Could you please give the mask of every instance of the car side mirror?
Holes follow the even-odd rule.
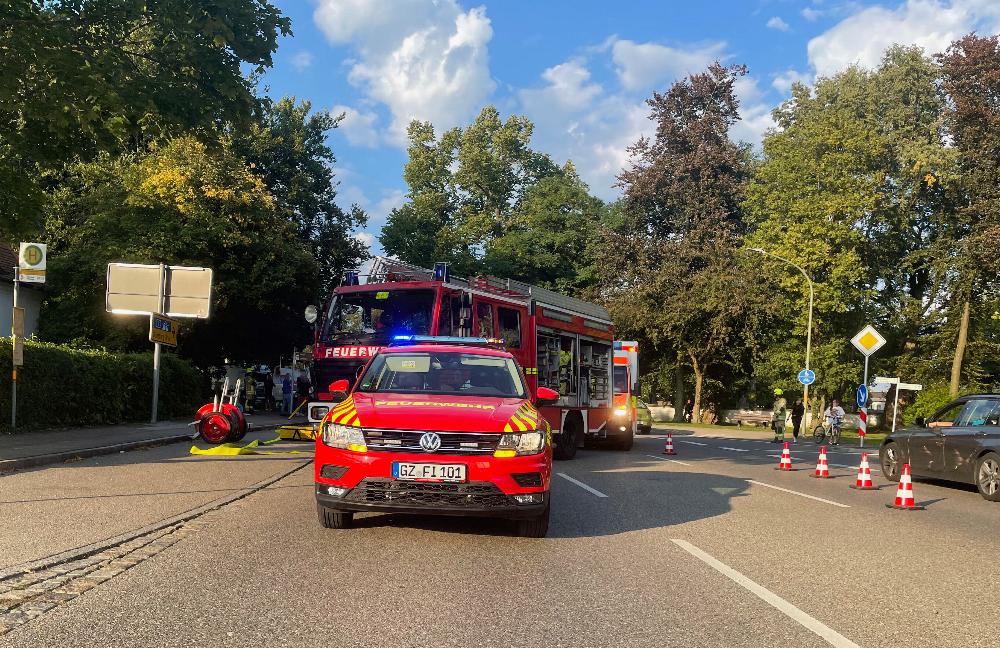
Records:
[[[341,400],[345,399],[350,388],[350,384],[348,380],[344,379],[340,379],[330,383],[328,390],[335,400]]]
[[[558,402],[560,396],[557,391],[546,387],[538,387],[536,391],[536,401],[538,405],[552,405]]]
[[[923,417],[917,417],[915,421],[916,426],[921,427],[925,427],[926,423],[926,419]]]

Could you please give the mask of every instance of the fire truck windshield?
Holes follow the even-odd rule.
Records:
[[[432,290],[419,290],[377,290],[337,294],[331,306],[324,326],[323,339],[328,342],[353,341],[381,341],[386,342],[396,335],[425,335],[430,333],[433,314],[434,294]]]
[[[614,394],[621,394],[629,392],[628,379],[628,371],[626,367],[622,366],[615,366],[613,375],[614,379]]]

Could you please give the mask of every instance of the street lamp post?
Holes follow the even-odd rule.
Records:
[[[791,261],[761,248],[747,248],[751,251],[775,258],[784,262],[794,267],[801,273],[808,283],[809,291],[809,300],[805,365],[807,371],[810,367],[811,339],[812,321],[814,297],[814,288],[812,280],[803,268]],[[809,385],[804,385],[803,402],[804,408],[806,412],[806,425],[808,430],[809,420],[808,414],[809,410],[808,392]]]

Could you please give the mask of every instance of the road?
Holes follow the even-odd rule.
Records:
[[[777,446],[736,433],[728,436],[674,436],[678,455],[664,458],[662,436],[639,437],[632,452],[582,451],[574,461],[556,463],[551,534],[543,540],[514,538],[507,522],[384,515],[361,516],[355,530],[323,530],[316,522],[310,468],[301,454],[219,458],[187,456],[186,446],[176,445],[0,477],[0,513],[6,522],[0,547],[3,569],[116,535],[225,497],[246,497],[88,557],[57,567],[0,582],[0,644],[6,646],[738,646],[995,646],[998,609],[1000,506],[984,501],[972,489],[917,480],[913,492],[925,511],[905,512],[884,508],[896,493],[893,485],[871,492],[852,491],[858,450],[844,447],[830,453],[832,480],[812,479],[817,449],[810,442],[793,446],[794,473],[776,472]],[[25,603],[14,602],[16,592],[47,589],[37,578],[62,585]]]

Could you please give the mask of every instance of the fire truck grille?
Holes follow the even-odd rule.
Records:
[[[393,503],[403,506],[426,507],[467,508],[485,509],[511,506],[514,502],[495,485],[489,482],[441,483],[406,482],[377,478],[365,478],[345,497],[345,501],[373,504]]]
[[[497,433],[445,432],[435,432],[441,439],[441,447],[432,454],[475,455],[492,454],[497,448],[501,435]],[[364,434],[368,450],[375,452],[412,452],[421,453],[425,452],[420,446],[420,438],[426,431],[379,429],[364,428]]]

